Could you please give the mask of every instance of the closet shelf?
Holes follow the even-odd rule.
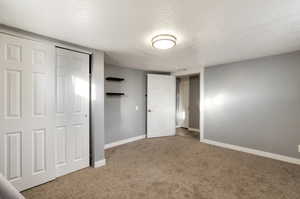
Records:
[[[123,93],[116,93],[110,92],[106,92],[106,95],[113,96],[122,96],[126,94]]]
[[[111,81],[124,81],[124,78],[111,77],[107,77],[106,80]]]

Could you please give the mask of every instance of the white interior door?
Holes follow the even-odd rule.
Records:
[[[55,83],[54,72],[55,68],[54,59],[54,47],[49,45],[29,40],[22,39],[4,34],[0,34],[0,171],[18,190],[22,190],[47,182],[55,177],[54,150],[53,144],[55,121],[54,87]]]
[[[148,74],[147,79],[147,137],[153,137],[168,136],[175,135],[175,109],[176,103],[175,105],[176,97],[175,92],[176,82],[174,76],[166,75],[160,75]]]
[[[56,51],[57,56],[56,81],[56,147],[55,145],[56,153],[56,166],[57,176],[65,175],[66,174],[89,166],[89,89],[89,55],[68,50],[57,48]]]

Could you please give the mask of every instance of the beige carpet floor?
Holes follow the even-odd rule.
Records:
[[[106,154],[107,166],[95,169],[93,168],[87,168],[56,179],[56,180],[23,192],[24,196],[29,199],[126,199],[186,199],[190,198],[199,199],[300,199],[300,166],[295,165],[247,154],[199,143],[199,139],[195,139],[194,132],[190,136],[185,133],[179,133],[181,136],[147,139],[134,142],[107,150]]]

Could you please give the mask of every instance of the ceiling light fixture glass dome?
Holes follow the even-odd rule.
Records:
[[[177,40],[175,36],[167,34],[162,34],[158,35],[152,38],[152,46],[157,49],[163,49],[163,50],[172,48],[173,47],[177,44],[176,43]]]

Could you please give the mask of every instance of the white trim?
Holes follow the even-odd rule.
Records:
[[[139,136],[134,137],[126,139],[125,139],[118,141],[107,144],[105,144],[104,149],[108,149],[114,147],[128,143],[139,140],[147,138],[146,137],[146,135],[141,135]]]
[[[42,36],[38,36],[34,34],[36,33],[29,33],[29,32],[18,29],[12,30],[13,28],[0,25],[0,33],[15,37],[17,37],[23,39],[29,40],[37,42],[41,42],[53,45],[53,42],[49,41],[49,39],[41,39]]]
[[[204,66],[196,66],[198,67],[193,67],[184,69],[177,71],[172,72],[173,75],[178,76],[184,76],[189,75],[198,74],[202,71],[202,67]]]
[[[96,168],[98,168],[106,165],[106,159],[103,159],[95,162],[94,163],[93,167]]]
[[[205,103],[205,98],[204,81],[204,75],[205,67],[203,67],[201,68],[200,77],[200,105],[199,109],[200,107],[200,119],[199,117],[200,121],[199,120],[200,127],[200,141],[203,140],[204,140],[204,119]]]
[[[32,40],[33,41],[46,43],[54,46],[58,46],[64,48],[88,54],[93,54],[94,52],[93,53],[94,50],[87,47],[81,46],[78,44],[73,44],[69,42],[59,40],[51,37],[40,35],[36,33],[27,31],[4,25],[0,25],[0,33],[6,34],[11,36],[18,37],[24,39]]]
[[[189,131],[200,132],[200,129],[192,128],[188,128]]]
[[[67,44],[63,44],[62,42],[56,42],[54,43],[55,47],[60,47],[62,48],[71,50],[76,51],[82,53],[89,54],[89,55],[93,54],[93,52],[89,50],[85,50],[81,48],[75,47],[71,45]]]
[[[300,165],[300,159],[290,157],[282,155],[271,153],[259,150],[244,147],[228,144],[219,142],[206,139],[202,139],[201,142],[212,145],[225,148],[234,150],[251,154],[259,156],[273,159],[277,160],[294,164]]]

